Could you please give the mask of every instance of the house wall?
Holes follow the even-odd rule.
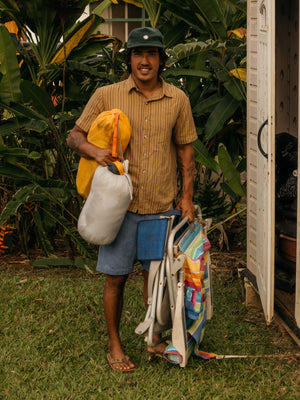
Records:
[[[247,222],[247,268],[256,276],[256,222],[257,216],[256,212],[257,204],[257,130],[258,132],[257,115],[257,5],[257,0],[248,0],[247,5],[247,180],[247,207],[248,211]]]
[[[298,136],[298,46],[299,42],[298,35],[298,5],[296,1],[277,0],[276,9],[276,44],[275,48],[276,52],[276,96],[275,100],[276,118],[276,127],[275,134],[279,133],[286,132],[296,137]]]

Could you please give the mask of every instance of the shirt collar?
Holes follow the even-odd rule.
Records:
[[[168,97],[173,97],[172,91],[171,90],[168,84],[164,81],[162,77],[159,77],[162,83],[161,92],[161,97],[165,96]],[[127,80],[127,84],[128,92],[130,92],[133,90],[139,91],[131,75],[130,74]]]

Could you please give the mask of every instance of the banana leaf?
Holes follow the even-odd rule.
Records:
[[[55,252],[52,245],[51,245],[50,241],[47,236],[47,234],[43,225],[42,219],[40,214],[39,211],[34,210],[32,213],[32,217],[35,225],[34,229],[36,237],[40,247],[45,255],[48,256],[55,253]]]
[[[32,104],[38,113],[48,118],[55,114],[55,108],[50,97],[46,91],[32,82],[30,81],[22,80],[20,87],[23,94],[24,101]]]
[[[13,216],[16,216],[19,209],[23,204],[29,202],[32,194],[37,185],[34,184],[30,184],[28,185],[23,187],[18,190],[14,195],[12,199],[6,205],[1,214],[0,219],[0,226],[1,226]]]
[[[67,236],[69,236],[72,241],[76,246],[80,253],[82,255],[92,259],[96,259],[97,257],[95,252],[87,243],[87,242],[82,239],[77,230],[73,225],[62,216],[53,210],[49,210],[44,208],[42,208],[43,212],[51,219],[55,220],[58,224],[64,228],[64,231]]]
[[[10,157],[25,157],[32,160],[35,160],[40,158],[40,153],[34,151],[30,152],[29,149],[23,148],[1,148],[0,146],[0,158],[4,158],[4,159],[9,156]]]
[[[226,19],[226,10],[228,6],[225,1],[213,0],[197,0],[185,2],[178,2],[178,0],[156,0],[162,5],[171,13],[187,23],[191,27],[196,30],[207,34],[207,36],[213,36],[215,39],[226,38],[226,30],[227,26]]]
[[[229,186],[233,192],[243,197],[246,196],[246,191],[244,187],[241,182],[240,174],[236,167],[235,167],[229,154],[225,148],[221,143],[218,149],[218,160],[223,174]]]
[[[205,78],[209,78],[213,75],[210,72],[206,71],[189,69],[179,68],[170,68],[163,72],[162,76],[165,78],[172,76],[178,77],[182,76],[199,77]]]
[[[0,129],[0,136],[6,136],[11,134],[15,134],[17,130],[25,129],[32,130],[30,131],[42,132],[47,128],[47,124],[43,121],[37,121],[25,118],[11,118],[11,119],[4,121],[1,122]]]
[[[151,26],[155,28],[159,19],[161,10],[161,4],[159,4],[154,0],[142,0],[143,5],[150,19],[151,25]]]
[[[241,80],[244,82],[247,82],[247,69],[245,68],[237,68],[230,71],[229,70],[229,75]]]
[[[48,119],[43,115],[35,111],[30,108],[25,106],[20,103],[15,102],[11,102],[9,106],[5,104],[0,102],[0,108],[6,109],[12,113],[17,117],[22,116],[20,117],[25,117],[30,118],[36,120],[41,120],[47,123],[47,125],[51,126]]]
[[[183,43],[177,45],[171,49],[166,49],[170,59],[167,60],[167,66],[169,67],[173,64],[179,61],[200,53],[206,53],[210,50],[219,50],[225,48],[225,43],[209,39],[210,40],[204,41],[197,41],[193,42]]]
[[[109,44],[113,44],[114,53],[118,52],[122,44],[121,40],[116,37],[102,34],[97,34],[99,35],[94,35],[82,44],[76,47],[69,56],[68,60],[79,60],[87,58],[93,55],[99,54],[103,48],[104,48]],[[84,60],[88,62],[90,60]]]
[[[16,102],[21,101],[22,97],[20,86],[20,72],[16,54],[16,49],[12,39],[6,27],[2,24],[0,24],[0,72],[2,76],[0,83],[0,101],[4,103],[8,104],[12,101]]]
[[[112,3],[114,4],[118,4],[118,1],[116,0],[103,0],[93,11],[93,13],[99,16],[102,16],[103,12],[109,7],[110,7]]]
[[[214,159],[209,153],[206,147],[200,140],[201,139],[197,139],[193,144],[195,156],[195,160],[208,168],[213,171],[217,173],[218,173],[220,168],[218,164]]]
[[[226,0],[227,3],[232,5],[233,6],[237,9],[241,11],[245,14],[246,14],[247,10],[247,0]]]
[[[88,36],[94,30],[103,22],[103,18],[100,17],[95,14],[92,14],[88,17],[77,26],[75,30],[72,31],[72,35],[68,38],[66,38],[65,44],[62,44],[59,49],[49,63],[61,64],[65,59],[67,59],[72,50]]]
[[[16,182],[20,181],[33,182],[37,180],[37,178],[35,174],[30,172],[26,168],[22,167],[19,165],[0,165],[0,176],[4,176],[5,177],[14,179]]]
[[[41,268],[55,267],[67,267],[74,266],[74,262],[70,259],[69,258],[57,257],[49,257],[47,258],[43,258],[33,261],[32,264],[35,267]]]
[[[208,97],[199,100],[199,102],[194,106],[192,111],[194,116],[201,116],[213,111],[213,110],[216,106],[222,99],[222,97],[217,93],[215,93]]]
[[[240,105],[240,101],[238,101],[234,98],[228,93],[223,98],[217,105],[210,115],[206,123],[205,128],[205,135],[207,141],[213,138],[223,127],[225,123],[229,120]]]

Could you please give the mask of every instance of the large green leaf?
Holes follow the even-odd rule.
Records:
[[[42,132],[47,128],[47,124],[43,121],[36,121],[31,119],[21,118],[15,118],[5,121],[4,120],[0,126],[0,136],[4,136],[12,134],[21,129],[28,129],[33,131]]]
[[[198,31],[205,31],[206,29],[205,20],[201,19],[200,14],[196,15],[196,9],[192,3],[188,6],[183,2],[178,2],[178,0],[157,0],[162,6],[166,7],[168,11],[177,17],[181,20],[185,21],[187,25],[193,28]]]
[[[17,181],[21,181],[26,180],[24,181],[32,182],[36,180],[36,176],[32,173],[26,169],[19,166],[13,165],[0,165],[0,176],[4,176],[8,178],[11,178]]]
[[[205,78],[209,78],[213,75],[210,72],[206,71],[189,69],[179,68],[170,68],[163,72],[162,76],[165,78],[172,76],[178,77],[182,76],[199,77]]]
[[[233,81],[234,79],[233,77],[233,79],[228,81],[224,83],[224,86],[226,89],[231,95],[233,97],[237,100],[240,101],[244,100],[245,98],[244,93],[245,91],[246,90],[241,87],[241,82],[237,80]]]
[[[48,256],[55,253],[55,252],[51,244],[43,224],[41,216],[39,210],[34,210],[32,213],[32,217],[35,224],[35,233],[39,244],[43,252],[46,256]]]
[[[168,67],[169,66],[179,61],[200,53],[206,53],[210,50],[214,50],[224,48],[225,44],[224,43],[209,39],[210,40],[204,41],[198,41],[183,43],[177,45],[171,49],[167,49],[167,52],[169,56],[167,63]]]
[[[225,148],[222,144],[220,144],[218,150],[218,156],[219,164],[223,173],[223,174],[226,179],[229,186],[233,191],[235,193],[243,197],[246,196],[246,192],[245,188],[241,183],[240,173],[234,165],[231,158],[229,154]]]
[[[198,139],[193,143],[193,144],[195,155],[195,160],[208,168],[213,171],[217,173],[218,173],[219,169],[219,165],[209,153],[205,145]]]
[[[161,9],[161,5],[160,5],[154,0],[142,0],[142,2],[147,13],[150,19],[151,25],[151,26],[155,28],[157,24],[160,14]]]
[[[29,150],[25,148],[11,148],[5,147],[7,148],[0,148],[0,158],[4,158],[7,156],[24,157],[28,157],[29,153]]]
[[[50,210],[43,208],[44,213],[51,219],[52,219],[58,223],[58,224],[64,228],[65,234],[69,236],[76,245],[76,246],[82,255],[87,256],[92,259],[96,259],[96,255],[94,250],[82,239],[77,230],[73,225],[62,216],[53,210]]]
[[[207,140],[211,139],[222,129],[224,125],[233,115],[239,106],[240,102],[233,98],[230,94],[226,94],[223,98],[217,105],[214,110],[210,115],[207,121],[205,128],[205,135]]]
[[[79,23],[72,29],[70,33],[66,38],[65,43],[62,43],[58,50],[50,62],[51,63],[61,64],[69,55],[74,48],[80,43],[90,34],[103,22],[103,18],[102,18],[95,14],[92,14],[83,21]]]
[[[57,257],[47,257],[49,258],[44,258],[33,261],[32,264],[35,267],[43,268],[48,267],[67,267],[74,266],[74,262],[70,259],[69,258]]]
[[[217,38],[226,38],[226,30],[225,7],[224,1],[214,0],[195,0],[194,3],[197,9],[195,14],[205,20],[206,25],[211,31],[215,36]]]
[[[196,116],[200,116],[213,111],[217,104],[222,100],[221,96],[217,93],[216,94],[212,94],[211,96],[201,99],[199,101],[193,108],[193,115]]]
[[[16,215],[20,207],[21,206],[29,201],[32,194],[33,193],[36,186],[34,184],[30,184],[28,185],[23,187],[16,192],[13,197],[6,205],[0,217],[0,226],[4,224],[5,222],[9,220],[9,218]]]
[[[225,1],[215,0],[195,0],[180,2],[177,0],[156,0],[180,19],[185,21],[189,26],[201,32],[206,32],[207,35],[217,39],[222,38],[226,38],[226,10],[228,6]]]
[[[2,78],[0,82],[0,101],[4,103],[8,104],[12,101],[20,101],[22,96],[20,89],[20,72],[17,59],[16,53],[16,49],[14,45],[13,41],[8,31],[4,25],[0,23],[0,73],[2,74]]]
[[[245,14],[246,14],[247,10],[247,0],[227,0],[225,1],[241,11]]]
[[[37,112],[48,118],[50,118],[55,112],[55,108],[52,102],[50,97],[46,91],[32,82],[26,80],[22,80],[20,87],[23,94],[24,101],[32,104]]]
[[[103,0],[93,11],[93,13],[99,16],[102,16],[103,12],[109,7],[110,7],[113,2],[110,0]]]
[[[15,115],[18,116],[30,118],[36,120],[40,120],[44,121],[48,124],[49,124],[49,120],[43,115],[37,112],[30,108],[25,106],[20,103],[15,102],[11,102],[9,106],[4,104],[0,102],[0,107],[9,111]]]

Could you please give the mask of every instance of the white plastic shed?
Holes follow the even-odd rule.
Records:
[[[274,314],[274,309],[283,310],[290,318],[299,334],[300,321],[300,189],[296,197],[295,236],[296,249],[295,254],[295,287],[293,293],[285,293],[277,289],[275,283],[276,277],[275,256],[277,244],[275,230],[278,214],[276,202],[275,179],[277,155],[275,151],[276,135],[285,132],[298,139],[299,125],[299,52],[299,0],[248,0],[247,7],[247,183],[248,187],[247,204],[247,270],[258,290],[267,322],[271,322]],[[299,172],[297,185],[299,186]]]

